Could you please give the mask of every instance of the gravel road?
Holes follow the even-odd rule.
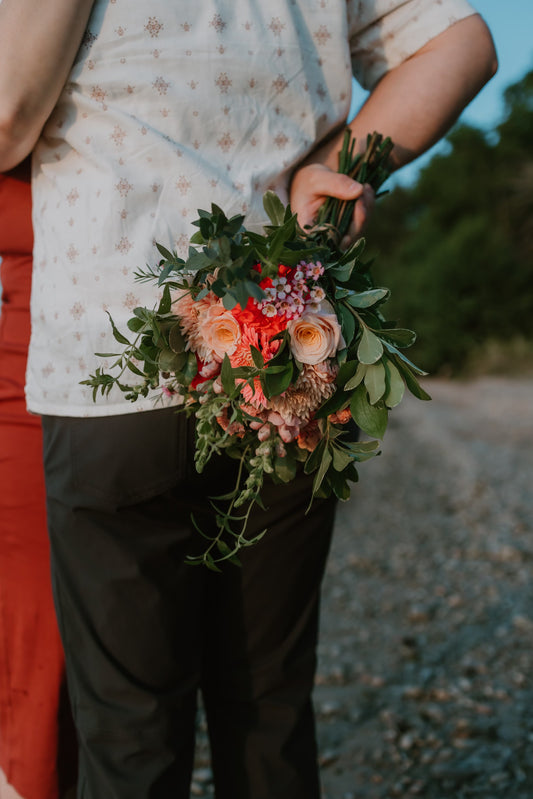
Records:
[[[533,379],[485,378],[466,383],[433,380],[426,383],[434,401],[425,404],[408,396],[392,414],[381,456],[360,466],[360,481],[350,501],[339,506],[336,533],[323,590],[322,629],[315,700],[325,799],[387,799],[416,796],[432,799],[533,799],[533,449]],[[197,761],[192,796],[213,796],[205,731],[201,718]]]
[[[376,799],[417,796],[445,799],[468,797],[523,799],[533,798],[533,396],[533,381],[486,378],[467,383],[432,381],[426,385],[434,400],[426,404],[408,397],[392,415],[381,457],[360,466],[360,481],[350,501],[339,508],[336,534],[323,593],[322,633],[316,695],[325,799]]]

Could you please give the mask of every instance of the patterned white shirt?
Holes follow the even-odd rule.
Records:
[[[456,21],[476,12],[465,0],[270,0],[266,4],[243,0],[149,0],[96,0],[76,63],[34,153],[33,187],[35,246],[32,303],[32,331],[27,380],[28,407],[32,412],[68,416],[112,415],[154,408],[152,397],[132,405],[118,391],[93,403],[91,390],[78,385],[99,365],[109,366],[113,359],[97,359],[95,352],[120,352],[120,346],[113,340],[106,310],[123,332],[135,306],[157,304],[157,288],[134,282],[134,271],[159,260],[155,241],[184,254],[198,211],[216,202],[229,215],[245,213],[247,225],[259,227],[266,221],[261,196],[271,187],[286,201],[288,179],[295,165],[325,136],[346,119],[350,104],[352,71],[363,86],[369,89],[386,73]]]

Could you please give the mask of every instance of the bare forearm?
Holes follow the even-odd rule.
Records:
[[[397,168],[411,161],[430,147],[446,133],[464,108],[494,73],[497,63],[495,50],[489,30],[479,15],[473,15],[457,23],[431,41],[413,56],[385,75],[350,125],[354,135],[361,144],[366,140],[366,135],[376,130],[392,138],[395,144],[393,155],[393,167]],[[319,160],[333,169],[337,169],[337,153],[342,139],[338,136],[315,154]]]
[[[31,151],[45,122],[52,110],[66,80],[86,26],[93,0],[44,0],[38,3],[34,0],[3,0],[0,5],[0,37],[2,44],[0,48],[0,171],[5,171],[13,167]]]

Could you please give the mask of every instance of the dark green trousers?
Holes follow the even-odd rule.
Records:
[[[67,672],[80,749],[79,799],[188,799],[193,757],[197,691],[202,691],[208,722],[217,799],[316,799],[320,795],[311,694],[315,675],[319,590],[329,546],[334,515],[333,501],[317,501],[306,516],[312,482],[303,475],[288,486],[268,485],[265,495],[266,511],[257,511],[252,520],[253,531],[271,528],[261,542],[242,553],[242,569],[228,564],[221,574],[184,564],[184,557],[206,544],[190,524],[191,510],[202,524],[207,524],[208,496],[223,493],[232,485],[235,466],[229,459],[217,458],[200,477],[193,468],[191,431],[184,416],[167,409],[144,413],[95,419],[43,418],[53,582],[59,623],[66,651]]]

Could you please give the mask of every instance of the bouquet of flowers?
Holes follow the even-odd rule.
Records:
[[[322,208],[315,227],[302,231],[294,214],[271,191],[264,196],[264,208],[271,222],[261,235],[246,229],[243,216],[228,217],[214,204],[209,211],[200,210],[186,260],[158,244],[162,258],[156,267],[137,273],[137,279],[155,281],[163,293],[156,309],[136,308],[127,326],[135,338],[131,341],[112,324],[114,336],[123,347],[109,374],[100,369],[83,383],[104,394],[116,385],[131,402],[157,388],[164,395],[179,395],[180,410],[194,416],[196,433],[195,466],[200,473],[212,456],[224,453],[240,462],[237,482],[231,494],[211,500],[218,527],[201,557],[190,559],[216,569],[220,560],[238,561],[237,551],[256,542],[266,531],[250,539],[246,535],[247,520],[254,504],[261,504],[261,491],[265,478],[287,483],[301,470],[314,476],[311,499],[333,494],[343,501],[350,496],[349,483],[358,480],[356,464],[378,454],[378,440],[384,437],[389,411],[401,401],[406,386],[419,399],[430,399],[416,378],[424,373],[401,352],[415,341],[414,333],[385,320],[382,310],[390,291],[374,285],[368,264],[363,261],[364,239],[360,239],[344,253],[338,247],[352,219],[353,204],[330,199]],[[388,173],[386,163],[392,144],[377,133],[368,138],[366,152],[354,156],[354,142],[347,130],[338,170],[378,189]],[[372,439],[354,441],[353,422]],[[124,377],[128,372],[136,377],[129,384]]]

